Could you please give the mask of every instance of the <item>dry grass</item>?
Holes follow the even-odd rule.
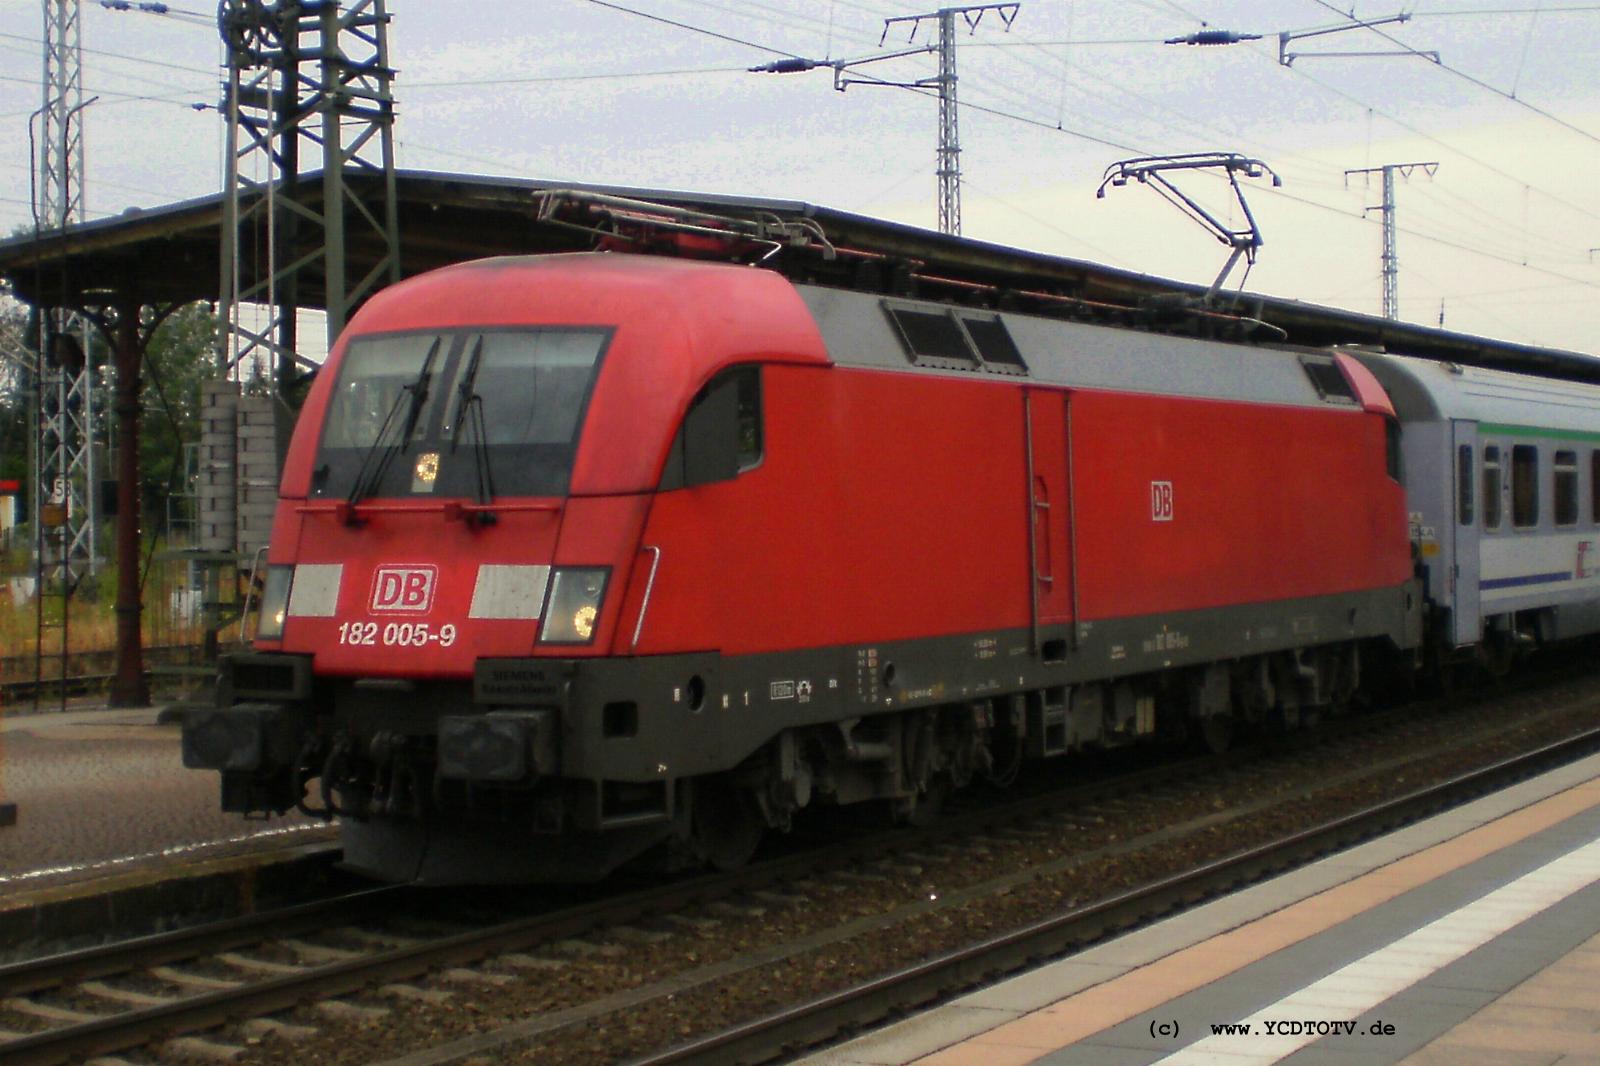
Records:
[[[68,604],[67,627],[61,627],[63,603],[59,590],[47,589],[43,601],[43,627],[39,625],[38,605],[32,600],[16,605],[5,586],[6,572],[29,573],[16,566],[0,567],[0,683],[33,678],[36,658],[54,659],[62,655],[64,636],[69,656],[111,651],[116,646],[115,567],[107,567],[93,579],[93,587],[83,585]],[[204,630],[194,615],[196,594],[187,591],[183,565],[156,558],[147,577],[142,597],[141,632],[145,646],[200,646]],[[80,672],[75,665],[68,672]]]
[[[112,648],[115,643],[115,616],[110,605],[72,602],[65,631],[72,651],[92,651]],[[0,648],[5,656],[33,656],[39,648],[40,629],[35,606],[31,603],[18,607],[7,603],[0,611]],[[59,654],[62,646],[61,603],[59,596],[46,599],[45,622],[42,633],[44,654]]]
[[[8,595],[0,605],[0,682],[33,677],[33,659],[41,652],[47,659],[61,655],[64,637],[72,653],[109,650],[115,646],[115,613],[109,604],[73,601],[64,630],[61,624],[61,600],[59,596],[47,596],[45,602],[45,624],[41,631],[34,603],[13,606]]]

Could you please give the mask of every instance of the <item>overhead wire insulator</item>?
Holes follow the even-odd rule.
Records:
[[[1226,30],[1208,29],[1183,36],[1166,39],[1164,43],[1171,45],[1183,44],[1194,46],[1212,46],[1236,44],[1241,42],[1261,39],[1261,35],[1241,33]]]
[[[748,68],[748,72],[785,73],[792,73],[808,71],[814,69],[820,64],[816,61],[804,58],[796,57],[774,61],[770,63]]]

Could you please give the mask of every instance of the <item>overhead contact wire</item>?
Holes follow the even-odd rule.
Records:
[[[1445,62],[1441,59],[1417,49],[1401,39],[1377,27],[1363,23],[1327,0],[1312,0],[1317,4],[1370,31],[1417,57],[1427,59],[1437,67],[1474,85],[1512,102],[1568,130],[1600,145],[1600,136],[1564,119],[1541,107],[1522,99]]]

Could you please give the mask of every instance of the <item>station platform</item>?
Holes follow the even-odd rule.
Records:
[[[73,701],[66,710],[22,714],[23,708],[0,708],[0,801],[17,805],[15,824],[0,826],[0,911],[22,904],[40,889],[82,886],[108,878],[164,870],[177,862],[258,851],[270,841],[292,846],[334,836],[324,823],[296,816],[251,822],[219,810],[218,774],[184,769],[179,724],[161,721],[160,709],[108,709],[103,702]]]
[[[1600,1063],[1600,755],[1568,766],[939,1006],[933,1010],[799,1060],[807,1066],[1022,1066],[1258,1066],[1279,1061],[1297,1066],[1568,1066]]]

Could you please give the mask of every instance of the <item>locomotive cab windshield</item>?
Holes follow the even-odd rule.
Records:
[[[610,329],[576,328],[434,331],[353,338],[335,384],[319,446],[311,492],[313,497],[471,496],[490,480],[499,493],[521,496],[562,496],[567,492],[578,434]],[[410,461],[395,463],[383,461],[390,448]]]

